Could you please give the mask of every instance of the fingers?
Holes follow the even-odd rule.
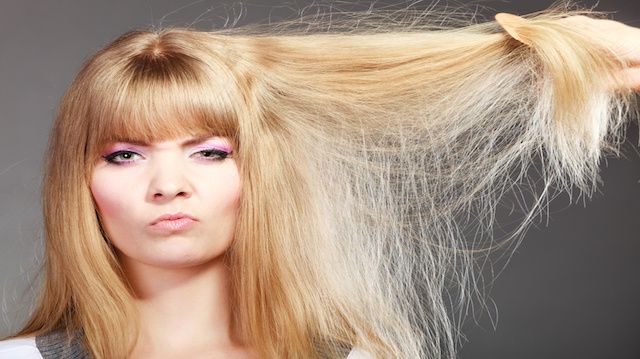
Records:
[[[507,13],[499,13],[494,16],[496,21],[510,36],[524,44],[531,45],[527,40],[518,33],[518,27],[527,21],[527,20],[519,16]]]
[[[628,68],[621,71],[621,77],[622,83],[618,84],[616,90],[621,91],[629,90],[634,91],[640,91],[640,68],[636,67]]]
[[[593,41],[601,41],[604,48],[609,49],[616,58],[622,60],[627,67],[621,70],[615,80],[611,79],[606,85],[609,90],[618,92],[633,91],[640,91],[640,28],[632,27],[617,21],[612,20],[591,18],[583,15],[575,15],[560,19],[574,28],[594,36]],[[528,20],[519,16],[507,13],[499,13],[495,15],[496,22],[514,39],[531,47],[531,42],[518,29],[526,24]]]
[[[633,27],[614,20],[604,19],[597,19],[579,15],[580,16],[571,16],[560,20],[570,24],[573,26],[594,36],[598,36],[598,40],[602,41],[603,45],[612,50],[619,58],[624,60],[627,65],[633,67],[640,66],[640,28]]]

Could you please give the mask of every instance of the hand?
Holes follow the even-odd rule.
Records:
[[[563,18],[560,20],[586,32],[597,34],[598,39],[617,56],[629,65],[622,70],[620,78],[622,82],[612,86],[613,90],[628,89],[640,91],[640,28],[632,27],[617,21],[605,19],[598,19],[580,15]],[[521,38],[517,31],[517,27],[528,20],[515,15],[503,13],[500,13],[495,16],[496,21],[515,39],[527,44],[526,39]]]
[[[621,79],[624,81],[621,87],[635,89],[636,91],[640,90],[640,28],[632,27],[617,21],[605,19],[596,19],[585,16],[572,16],[561,20],[573,24],[579,28],[583,28],[587,31],[596,32],[606,41],[615,54],[628,63],[629,67],[622,70]]]

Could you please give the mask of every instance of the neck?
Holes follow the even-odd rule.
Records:
[[[160,268],[146,265],[139,262],[124,261],[124,267],[137,295],[136,303],[139,309],[141,329],[137,347],[155,351],[166,350],[185,352],[195,348],[230,347],[238,345],[232,333],[232,320],[229,297],[228,271],[222,256],[207,263],[197,266],[185,268]]]

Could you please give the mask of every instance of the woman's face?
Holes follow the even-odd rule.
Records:
[[[143,263],[147,265],[170,268],[181,268],[202,264],[223,254],[232,242],[241,188],[238,169],[234,158],[226,158],[233,152],[229,141],[219,137],[197,138],[190,137],[149,144],[135,143],[113,143],[104,148],[92,174],[91,190],[102,218],[102,224],[110,240],[123,260]],[[163,216],[173,216],[166,220],[157,220]]]

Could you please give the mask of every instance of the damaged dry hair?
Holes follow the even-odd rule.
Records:
[[[604,154],[616,153],[624,137],[624,123],[636,109],[633,89],[610,91],[605,85],[627,65],[592,32],[569,25],[564,18],[575,15],[601,17],[599,13],[561,5],[528,16],[519,30],[529,43],[518,42],[493,21],[477,23],[469,16],[431,10],[375,11],[209,31],[169,28],[126,32],[87,60],[63,98],[51,136],[44,181],[43,200],[46,239],[45,280],[35,311],[16,336],[39,335],[62,329],[84,331],[84,345],[94,358],[125,358],[135,343],[138,329],[133,294],[110,245],[105,240],[89,188],[89,178],[102,145],[113,140],[141,139],[150,142],[190,134],[211,134],[228,137],[236,149],[243,187],[235,238],[227,254],[232,276],[234,322],[246,344],[256,349],[262,358],[345,358],[345,349],[357,347],[377,358],[454,358],[458,347],[462,314],[478,288],[477,260],[501,248],[513,247],[553,193],[575,188],[590,196],[598,181],[598,164]],[[525,181],[534,163],[538,164],[543,187],[509,235],[498,241],[492,231],[499,199]]]

